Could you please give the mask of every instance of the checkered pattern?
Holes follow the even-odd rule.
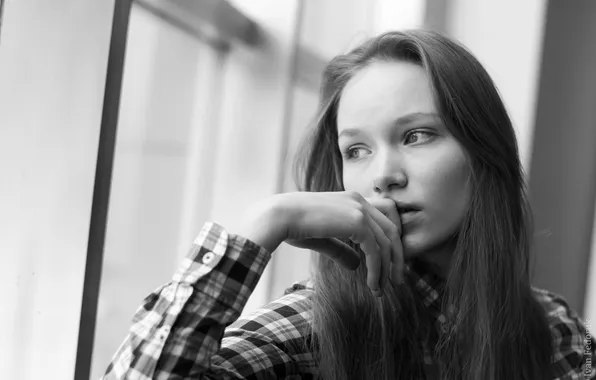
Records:
[[[130,332],[108,367],[103,379],[192,379],[196,378],[223,379],[313,379],[315,371],[314,359],[308,349],[310,337],[312,282],[295,283],[283,297],[264,307],[239,319],[241,312],[270,258],[270,253],[254,243],[237,235],[228,234],[222,227],[214,223],[206,223],[190,252],[171,282],[163,286],[146,298],[134,317]],[[586,338],[587,331],[582,321],[560,296],[534,287],[535,295],[547,312],[555,344],[553,367],[559,380],[596,379],[596,371],[591,370],[590,363],[595,363],[594,345],[590,345]],[[407,272],[438,330],[445,319],[440,312],[441,281],[418,263],[412,263]],[[429,349],[425,347],[425,365],[433,366]]]

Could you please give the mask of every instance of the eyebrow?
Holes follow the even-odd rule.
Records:
[[[393,123],[394,126],[406,125],[411,123],[419,119],[424,118],[439,118],[439,114],[433,113],[416,112],[404,115],[396,119]],[[361,133],[361,129],[357,128],[346,128],[339,134],[338,138],[343,136],[348,137],[356,136]]]

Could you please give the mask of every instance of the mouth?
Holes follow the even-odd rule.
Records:
[[[416,207],[408,205],[398,205],[398,212],[400,215],[405,214],[409,214],[414,213],[420,211],[420,209]]]
[[[419,222],[421,208],[417,206],[410,204],[397,202],[397,206],[399,217],[400,217],[402,226],[407,229],[409,225]]]

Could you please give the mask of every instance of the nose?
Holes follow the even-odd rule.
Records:
[[[407,179],[403,173],[396,173],[396,175],[384,175],[374,179],[373,182],[373,189],[375,193],[386,193],[396,189],[405,187],[407,183]]]
[[[402,161],[401,159],[389,153],[384,159],[377,175],[373,180],[373,189],[375,193],[381,194],[389,192],[396,189],[403,188],[407,185],[408,181],[407,177],[402,167],[398,163]]]

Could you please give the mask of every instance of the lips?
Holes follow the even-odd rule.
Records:
[[[400,214],[411,213],[419,211],[419,209],[417,209],[409,207],[405,207],[401,208],[402,207],[398,207],[398,213]]]
[[[412,213],[415,212],[420,211],[420,208],[415,205],[405,203],[397,202],[397,207],[399,215],[400,214]]]
[[[398,211],[402,226],[407,229],[409,225],[416,222],[419,218],[421,208],[416,205],[408,203],[402,202],[396,202]]]

